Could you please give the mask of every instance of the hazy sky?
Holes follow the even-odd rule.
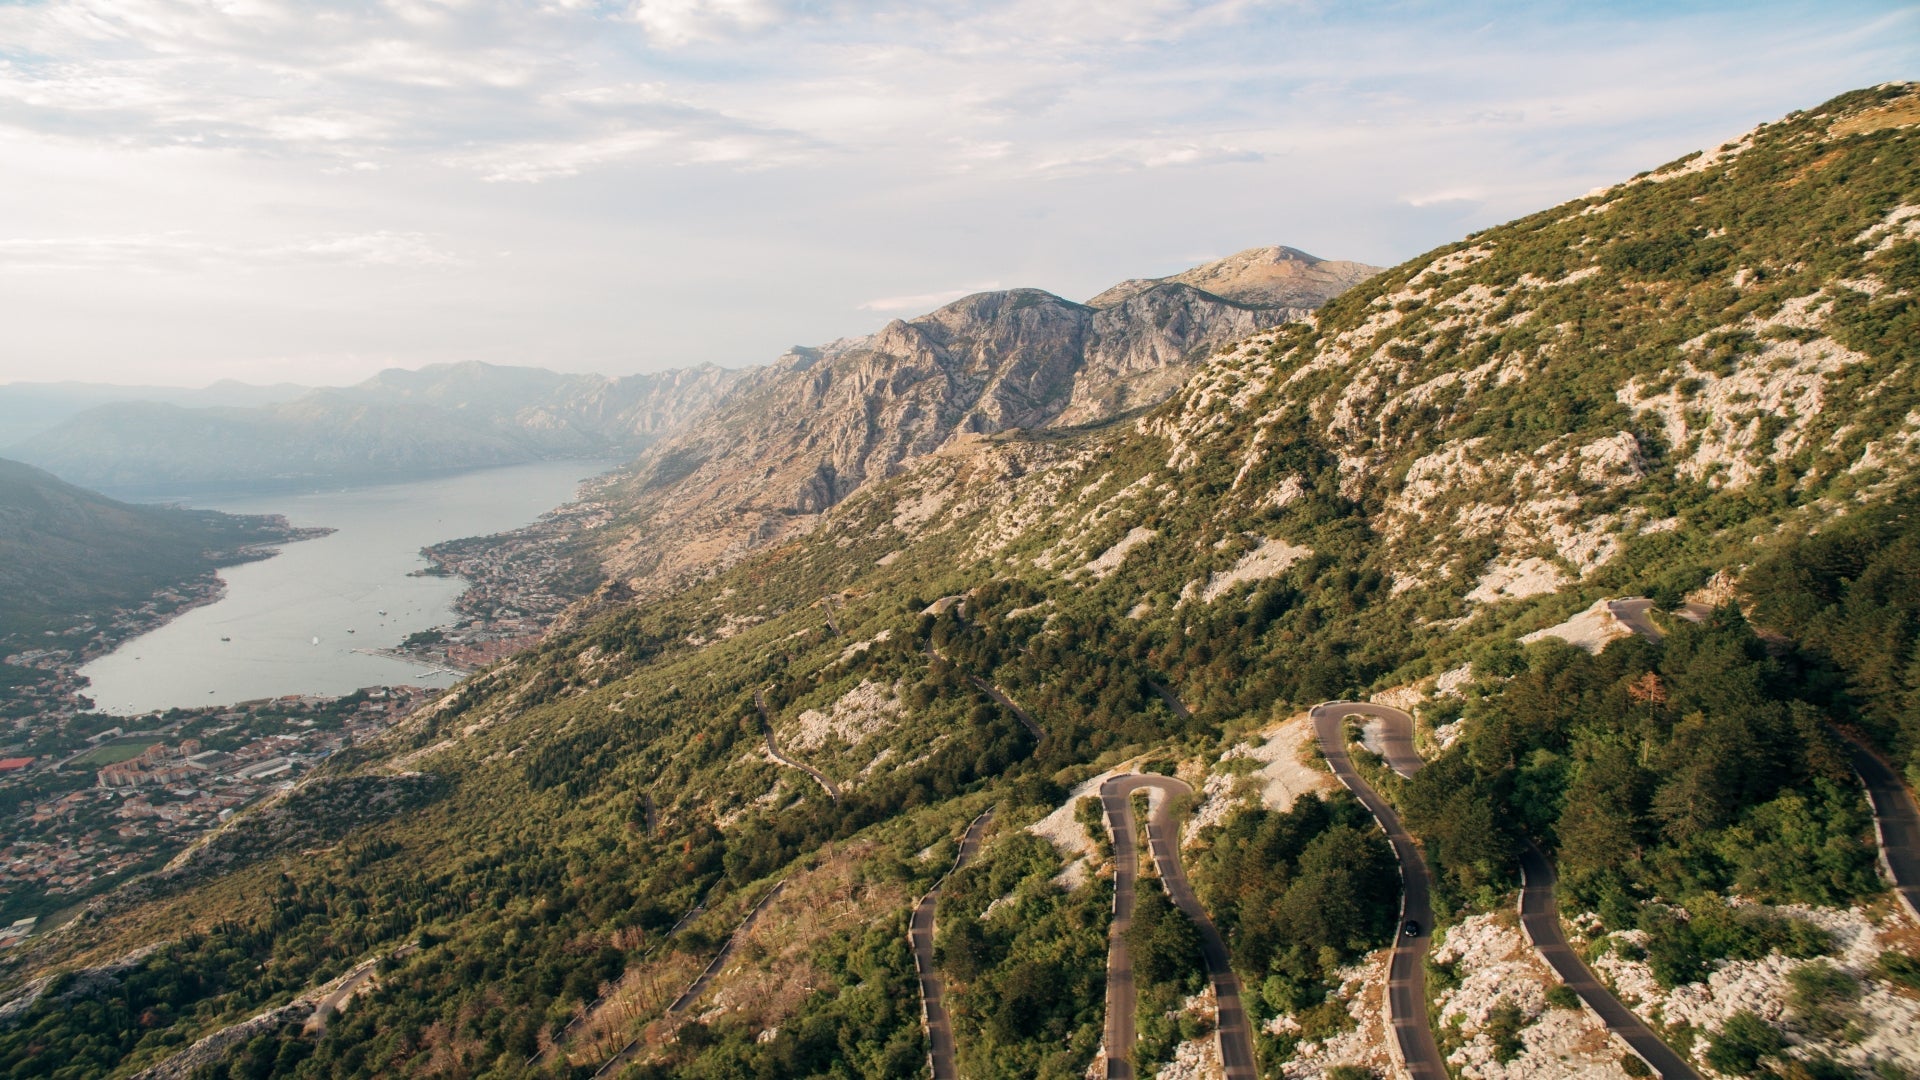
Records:
[[[907,4],[789,0],[358,0],[0,0],[0,381],[60,379],[195,384],[218,378],[341,384],[380,368],[470,358],[617,374],[700,362],[763,363],[787,346],[861,333],[977,289],[1032,284],[1079,300],[1124,277],[1159,275],[1245,247],[1282,242],[1323,256],[1387,263],[1643,170],[1853,87],[1920,75],[1920,11],[1913,3],[1263,3],[1256,0],[928,0]]]

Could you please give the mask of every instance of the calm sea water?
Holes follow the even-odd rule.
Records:
[[[323,538],[285,545],[273,558],[221,570],[227,593],[216,603],[192,610],[81,668],[92,684],[88,692],[102,711],[127,715],[171,707],[221,704],[293,693],[339,694],[374,685],[450,686],[458,677],[447,671],[369,653],[398,644],[411,633],[450,621],[453,601],[466,585],[458,578],[408,577],[428,565],[418,549],[438,541],[515,529],[573,497],[579,482],[605,470],[609,463],[575,461],[489,469],[420,481],[307,493],[189,499],[190,505],[239,513],[281,513],[298,526],[329,526],[337,531]]]

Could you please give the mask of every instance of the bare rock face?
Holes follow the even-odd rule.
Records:
[[[1259,249],[1164,280],[1127,282],[1082,305],[1034,288],[973,294],[914,320],[895,321],[869,337],[792,350],[770,365],[744,374],[706,414],[649,450],[611,497],[629,507],[606,551],[610,571],[643,595],[722,567],[750,551],[807,531],[821,514],[870,480],[892,475],[906,462],[963,439],[1012,430],[1097,423],[1168,398],[1210,348],[1304,316],[1373,268],[1324,261],[1284,248]],[[1210,282],[1237,294],[1224,297],[1195,283]]]
[[[1250,249],[1166,278],[1129,280],[1109,289],[1087,302],[1093,307],[1111,307],[1162,283],[1186,284],[1225,299],[1251,305],[1314,308],[1353,285],[1379,273],[1381,268],[1355,262],[1323,260],[1290,247],[1275,246]]]

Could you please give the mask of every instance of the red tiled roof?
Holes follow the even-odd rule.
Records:
[[[0,759],[0,771],[16,771],[30,766],[35,759],[31,757],[15,757],[11,758]]]

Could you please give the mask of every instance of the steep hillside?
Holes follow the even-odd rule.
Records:
[[[892,475],[906,462],[969,435],[1092,424],[1166,399],[1209,348],[1299,318],[1377,268],[1323,261],[1284,247],[1252,250],[1166,279],[1126,282],[1081,305],[1032,289],[976,294],[913,321],[896,321],[871,337],[794,350],[770,367],[755,371],[685,433],[661,443],[637,464],[624,496],[633,506],[611,543],[609,569],[649,595],[813,527],[819,515],[868,481]]]
[[[124,504],[73,486],[30,466],[0,459],[0,651],[10,651],[43,629],[64,630],[78,623],[100,619],[112,608],[140,604],[157,592],[202,577],[215,568],[250,557],[246,549],[286,537],[285,522],[211,512]]]
[[[1180,844],[1241,980],[1264,1076],[1307,1076],[1386,1063],[1379,1001],[1395,927],[1378,889],[1394,856],[1364,812],[1318,768],[1302,710],[1324,700],[1381,695],[1417,713],[1423,769],[1406,779],[1355,746],[1352,762],[1399,810],[1432,868],[1441,1051],[1468,1076],[1644,1076],[1552,979],[1505,959],[1527,946],[1510,922],[1522,854],[1541,849],[1560,867],[1563,921],[1675,1051],[1725,1075],[1888,1077],[1918,1068],[1920,937],[1876,876],[1871,818],[1833,725],[1854,725],[1911,767],[1912,625],[1920,599],[1903,565],[1916,462],[1915,290],[1920,284],[1920,91],[1906,85],[1856,92],[1645,176],[1421,256],[1343,294],[1309,320],[1271,325],[1209,355],[1163,405],[1093,428],[1060,427],[1084,369],[1117,373],[1167,340],[1101,317],[1139,302],[1231,322],[1244,309],[1171,282],[1098,310],[1030,292],[977,297],[859,342],[795,354],[734,392],[743,433],[702,425],[651,455],[632,481],[638,520],[708,541],[707,560],[746,542],[707,523],[736,510],[759,546],[710,578],[623,608],[478,675],[404,723],[384,746],[341,754],[329,774],[436,775],[433,802],[388,822],[302,837],[298,852],[244,843],[253,861],[147,879],[6,957],[12,979],[161,948],[0,1004],[0,1063],[126,1076],[261,1010],[214,1076],[580,1076],[619,1056],[626,1077],[925,1075],[908,913],[953,864],[961,831],[993,807],[985,844],[938,898],[937,959],[960,1061],[970,1076],[1085,1076],[1100,1048],[1113,869],[1094,781],[1119,770],[1175,773],[1195,790]],[[1191,928],[1149,886],[1128,939],[1142,1001],[1135,1063],[1196,1059],[1211,1027]],[[1562,622],[1611,596],[1655,600],[1605,651]],[[319,1029],[285,1028],[357,971],[378,986]]]
[[[254,407],[192,408],[161,402],[121,402],[93,408],[29,439],[13,450],[21,458],[81,483],[117,490],[165,491],[244,483],[356,480],[557,458],[630,455],[711,405],[737,375],[711,366],[612,379],[469,362],[410,371],[388,371],[350,388],[312,390],[291,401]]]

